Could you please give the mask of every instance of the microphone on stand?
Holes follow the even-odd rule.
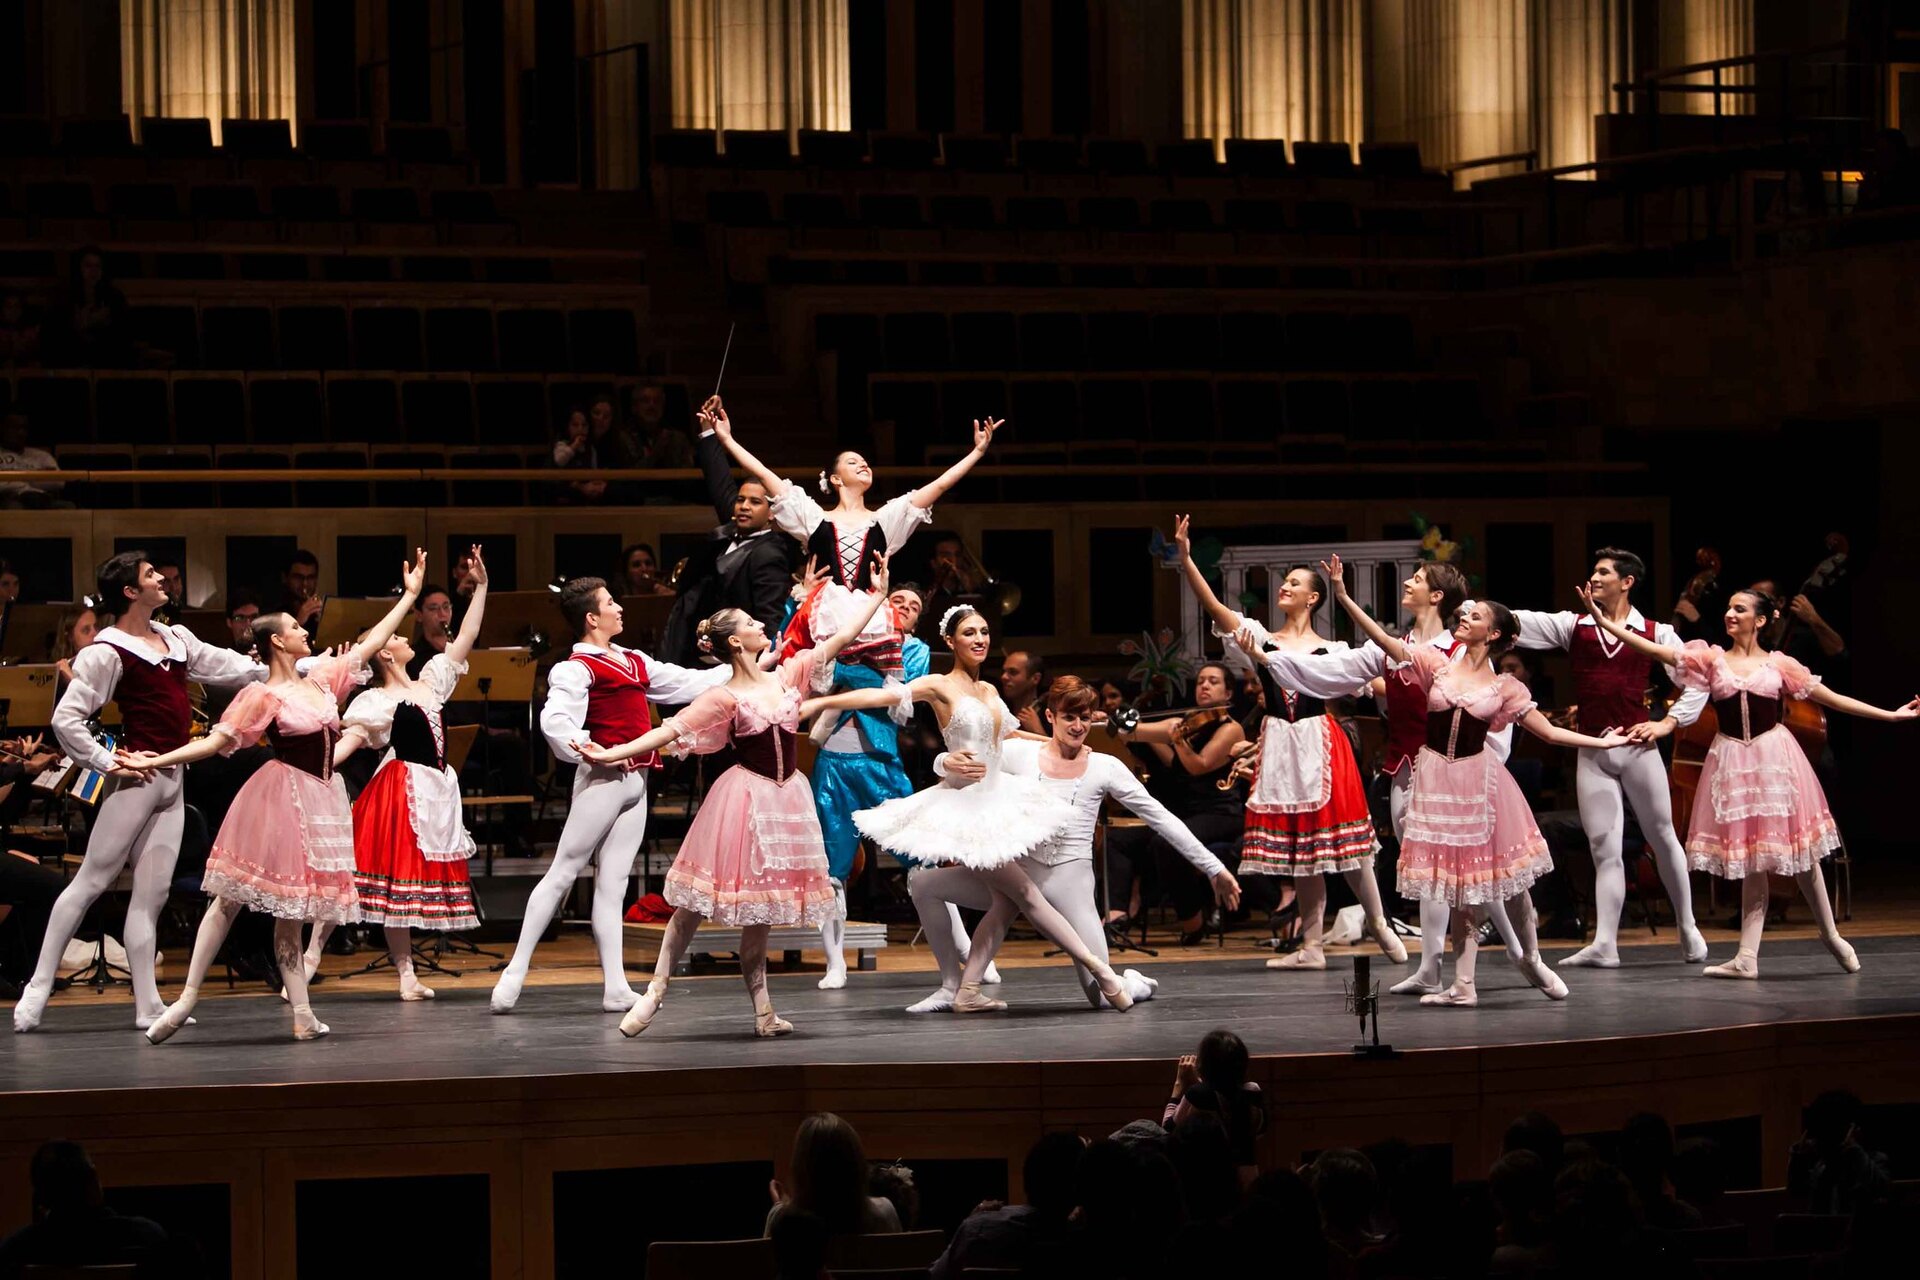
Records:
[[[1380,1044],[1378,1024],[1379,998],[1378,985],[1372,981],[1370,973],[1370,956],[1357,954],[1354,958],[1353,978],[1344,984],[1345,1010],[1358,1016],[1361,1036],[1367,1038],[1369,1018],[1372,1022],[1371,1039],[1353,1045],[1355,1057],[1372,1058],[1390,1058],[1395,1056],[1392,1046]]]

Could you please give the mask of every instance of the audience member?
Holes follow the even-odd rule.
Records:
[[[660,577],[657,559],[652,546],[646,543],[636,543],[626,547],[622,554],[622,578],[624,585],[622,594],[630,596],[671,596],[675,594],[674,588]]]
[[[766,1234],[770,1235],[782,1217],[793,1210],[804,1210],[820,1218],[831,1235],[888,1233],[902,1229],[892,1203],[869,1194],[869,1168],[857,1133],[849,1123],[834,1114],[822,1112],[805,1118],[796,1132],[791,1161],[791,1191],[776,1180],[770,1186],[774,1202],[766,1221]]]
[[[1043,658],[1031,651],[1013,650],[1006,654],[999,680],[1001,695],[1009,710],[1013,712],[1023,730],[1039,735],[1047,735],[1050,729],[1041,716],[1047,679]]]
[[[148,1219],[120,1215],[107,1206],[98,1174],[86,1151],[76,1143],[57,1140],[42,1144],[31,1160],[32,1222],[0,1242],[0,1280],[12,1280],[29,1267],[70,1268],[136,1265],[164,1261],[171,1253],[167,1231]]]
[[[667,420],[667,392],[659,383],[650,381],[637,384],[630,393],[630,421],[632,434],[638,448],[638,466],[648,469],[692,469],[695,464],[692,442],[685,431]]]
[[[1335,1262],[1336,1271],[1351,1271],[1362,1253],[1380,1242],[1371,1230],[1376,1182],[1375,1168],[1363,1153],[1353,1148],[1333,1148],[1322,1152],[1308,1168],[1307,1179],[1320,1213],[1322,1232]]]
[[[76,255],[70,286],[61,308],[61,318],[53,336],[59,347],[60,362],[69,367],[88,368],[126,367],[131,360],[131,345],[127,336],[125,297],[108,277],[102,251],[96,246],[84,246]]]
[[[1304,1178],[1295,1170],[1282,1168],[1262,1172],[1249,1186],[1228,1227],[1233,1246],[1232,1271],[1220,1274],[1273,1274],[1275,1252],[1285,1253],[1287,1280],[1321,1280],[1331,1274],[1329,1254],[1322,1232],[1318,1207]]]
[[[316,554],[304,548],[297,548],[292,554],[282,574],[283,599],[279,611],[290,614],[300,626],[312,631],[324,607],[325,599],[319,593],[320,564]]]
[[[1885,1199],[1892,1189],[1885,1156],[1868,1149],[1861,1140],[1859,1128],[1864,1108],[1859,1098],[1847,1090],[1834,1090],[1819,1094],[1807,1108],[1805,1133],[1790,1154],[1787,1182],[1789,1197],[1806,1212],[1818,1214],[1848,1214]]]
[[[1670,1175],[1674,1152],[1673,1134],[1666,1120],[1658,1115],[1642,1112],[1629,1117],[1622,1127],[1619,1137],[1618,1166],[1636,1192],[1647,1227],[1659,1230],[1689,1229],[1701,1225],[1698,1213],[1674,1197],[1670,1188]]]
[[[814,1214],[801,1209],[783,1215],[769,1230],[775,1261],[775,1280],[826,1280],[829,1275],[826,1264],[830,1234],[824,1222]]]
[[[1204,1035],[1195,1054],[1184,1056],[1178,1064],[1174,1088],[1163,1115],[1163,1125],[1171,1130],[1198,1113],[1218,1117],[1242,1181],[1249,1184],[1258,1173],[1257,1139],[1266,1128],[1265,1102],[1258,1085],[1247,1080],[1250,1059],[1245,1043],[1234,1033],[1221,1027]]]
[[[184,576],[184,569],[178,558],[163,558],[155,562],[154,567],[160,572],[170,603],[181,609],[189,607],[188,591]]]
[[[1566,1160],[1565,1140],[1559,1125],[1549,1117],[1537,1111],[1523,1113],[1510,1123],[1503,1137],[1502,1148],[1503,1153],[1526,1150],[1540,1157],[1550,1178],[1556,1176]]]
[[[25,413],[9,412],[0,423],[0,471],[56,471],[60,466],[51,453],[31,443],[29,421]],[[74,504],[56,496],[64,486],[62,481],[7,481],[0,484],[0,509],[38,509],[71,508]]]
[[[596,467],[595,452],[590,435],[590,425],[587,409],[576,405],[570,409],[566,419],[555,433],[550,455],[553,467],[562,470],[590,470]],[[562,504],[599,502],[605,498],[607,481],[594,479],[570,480],[556,487],[555,501]]]
[[[869,1193],[890,1203],[894,1209],[902,1231],[917,1230],[920,1212],[920,1194],[911,1168],[900,1161],[872,1165],[869,1178]]]
[[[1447,1157],[1435,1151],[1418,1151],[1401,1139],[1369,1147],[1367,1155],[1376,1167],[1377,1181],[1387,1196],[1376,1213],[1375,1232],[1383,1237],[1380,1244],[1360,1256],[1358,1274],[1367,1279],[1480,1273],[1493,1245],[1487,1214],[1462,1214]]]
[[[1557,1275],[1609,1280],[1644,1272],[1647,1251],[1641,1214],[1630,1183],[1616,1167],[1594,1157],[1572,1159],[1554,1181],[1555,1210],[1552,1232],[1552,1250]]]
[[[1495,1245],[1488,1269],[1491,1274],[1530,1274],[1549,1265],[1552,1257],[1552,1231],[1555,1203],[1553,1177],[1544,1159],[1530,1149],[1510,1150],[1493,1163],[1488,1179],[1489,1191],[1498,1218]]]
[[[38,368],[40,364],[42,331],[39,322],[29,317],[26,297],[16,289],[0,290],[0,369],[27,370]]]
[[[1064,1274],[1071,1254],[1071,1217],[1076,1209],[1080,1166],[1088,1146],[1083,1139],[1070,1131],[1045,1134],[1026,1154],[1022,1176],[1028,1203],[1021,1205],[983,1204],[958,1227],[948,1247],[931,1268],[931,1280],[956,1280],[968,1267],[1018,1269],[1032,1275]]]
[[[1102,679],[1098,685],[1101,701],[1101,710],[1110,716],[1127,705],[1129,701],[1126,689],[1120,681],[1113,679]]]
[[[1718,1144],[1709,1137],[1692,1137],[1677,1143],[1671,1170],[1671,1179],[1676,1197],[1699,1215],[1699,1225],[1706,1227],[1724,1225],[1735,1221],[1727,1207],[1725,1158]]]

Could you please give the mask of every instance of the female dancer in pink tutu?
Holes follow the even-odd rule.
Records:
[[[489,578],[479,544],[468,552],[468,580],[474,585],[461,626],[442,652],[429,659],[416,680],[406,673],[415,653],[405,634],[392,635],[374,657],[375,684],[355,698],[343,716],[342,756],[358,744],[384,753],[384,762],[353,804],[355,880],[363,921],[381,924],[403,1002],[433,999],[436,993],[418,980],[413,967],[412,931],[464,931],[478,927],[468,864],[476,845],[464,824],[459,777],[448,763],[442,709],[465,673],[484,618]],[[320,920],[311,931],[304,969],[311,983],[335,924]]]
[[[1590,592],[1580,587],[1579,594],[1598,624],[1644,655],[1672,666],[1683,685],[1707,690],[1718,717],[1718,732],[1701,769],[1686,847],[1691,868],[1742,882],[1742,925],[1738,952],[1732,960],[1703,970],[1710,977],[1751,980],[1759,977],[1757,958],[1767,910],[1769,873],[1794,878],[1816,919],[1823,941],[1846,973],[1861,968],[1853,947],[1839,935],[1819,863],[1841,844],[1839,834],[1814,771],[1783,719],[1783,698],[1807,699],[1831,710],[1882,721],[1910,721],[1920,716],[1920,698],[1889,711],[1834,692],[1794,657],[1761,648],[1761,637],[1780,612],[1777,601],[1754,589],[1733,593],[1723,618],[1730,643],[1726,648],[1696,640],[1681,646],[1663,646],[1622,628],[1597,607]]]
[[[1561,746],[1613,749],[1630,741],[1617,731],[1596,737],[1557,728],[1538,710],[1525,686],[1492,665],[1518,638],[1517,624],[1507,607],[1490,601],[1465,601],[1453,632],[1460,644],[1451,656],[1428,644],[1411,645],[1350,604],[1338,556],[1320,566],[1336,597],[1397,670],[1402,669],[1423,688],[1427,699],[1427,738],[1416,758],[1400,853],[1398,889],[1407,898],[1442,902],[1452,909],[1457,976],[1447,990],[1422,996],[1421,1004],[1460,1006],[1477,1005],[1474,950],[1466,945],[1466,933],[1491,914],[1517,970],[1552,1000],[1567,997],[1566,984],[1539,958],[1536,920],[1527,890],[1553,867],[1547,845],[1514,778],[1485,746],[1488,735],[1516,723],[1545,741]],[[1312,663],[1314,658],[1291,655],[1293,662]],[[1505,904],[1505,913],[1489,910],[1494,904]]]
[[[708,690],[663,725],[619,747],[602,747],[584,739],[574,745],[583,758],[603,767],[653,751],[707,754],[731,744],[738,762],[712,784],[666,877],[664,896],[675,908],[660,948],[653,981],[621,1020],[621,1032],[630,1038],[646,1030],[662,1005],[674,966],[688,947],[702,918],[741,928],[740,967],[755,1009],[755,1036],[768,1039],[794,1030],[772,1007],[766,981],[767,936],[772,925],[816,927],[836,909],[821,831],[808,778],[796,771],[796,736],[800,720],[835,700],[804,696],[831,688],[836,655],[862,631],[888,595],[885,556],[875,556],[868,575],[871,587],[862,610],[816,648],[800,651],[770,672],[762,664],[774,657],[765,625],[739,609],[723,609],[698,624],[697,644],[702,653],[731,663],[734,675],[727,683]]]
[[[276,757],[254,773],[238,793],[213,843],[202,888],[213,898],[200,924],[182,994],[145,1032],[151,1043],[162,1043],[189,1021],[210,965],[242,907],[275,916],[274,951],[294,1017],[294,1038],[309,1041],[329,1033],[310,1007],[301,947],[302,922],[350,923],[361,919],[355,884],[353,824],[343,791],[330,784],[340,740],[339,701],[354,687],[356,674],[408,615],[424,581],[426,554],[416,549],[414,564],[403,569],[403,593],[389,613],[343,656],[319,658],[301,675],[295,664],[311,656],[308,633],[286,613],[262,615],[252,627],[256,651],[268,662],[268,680],[245,687],[206,737],[167,753],[118,754],[122,767],[148,772],[227,753],[269,738]]]

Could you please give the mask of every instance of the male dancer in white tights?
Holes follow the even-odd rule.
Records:
[[[123,936],[133,990],[136,1027],[145,1030],[165,1009],[155,976],[157,920],[170,891],[184,822],[183,765],[142,775],[117,768],[112,752],[92,739],[86,722],[111,700],[123,718],[117,745],[131,751],[168,752],[187,743],[193,722],[188,680],[239,686],[265,677],[265,668],[240,652],[206,645],[183,626],[162,626],[153,615],[169,601],[160,571],[139,552],[130,550],[105,561],[97,571],[98,600],[119,603],[117,625],[103,631],[71,661],[75,672],[53,715],[53,730],[67,756],[107,776],[106,794],[92,828],[82,865],[53,906],[35,972],[12,1015],[15,1032],[30,1032],[39,1025],[64,950],[89,908],[131,862],[134,874]]]
[[[534,950],[575,880],[597,856],[590,926],[603,972],[603,1010],[622,1013],[638,1000],[625,975],[621,907],[634,860],[643,839],[648,809],[647,772],[658,764],[651,754],[608,767],[585,763],[571,745],[583,736],[602,746],[616,747],[643,735],[651,727],[648,701],[681,704],[731,677],[731,667],[721,666],[702,672],[652,660],[643,653],[612,643],[623,627],[623,610],[599,577],[569,580],[560,593],[560,609],[578,638],[570,657],[553,666],[539,726],[556,758],[578,766],[568,815],[550,869],[531,893],[517,945],[491,996],[492,1012],[510,1014],[518,1001]]]
[[[1611,752],[1579,749],[1575,785],[1578,808],[1595,867],[1595,934],[1593,943],[1561,961],[1561,966],[1610,968],[1619,966],[1617,936],[1625,899],[1623,851],[1624,804],[1631,806],[1671,900],[1686,962],[1704,963],[1708,948],[1693,919],[1686,855],[1674,828],[1667,772],[1655,742],[1698,717],[1707,697],[1705,690],[1689,689],[1675,703],[1666,719],[1650,720],[1644,699],[1652,662],[1599,629],[1585,613],[1515,610],[1520,649],[1567,649],[1572,661],[1580,730],[1594,735],[1618,726],[1640,745]],[[1644,561],[1632,552],[1610,547],[1597,550],[1589,582],[1597,606],[1626,627],[1663,646],[1684,643],[1667,623],[1648,623],[1628,598],[1635,582],[1646,575]]]

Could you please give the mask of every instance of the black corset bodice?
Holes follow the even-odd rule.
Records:
[[[1731,697],[1714,701],[1712,705],[1718,720],[1718,732],[1724,736],[1749,742],[1777,726],[1783,718],[1783,704],[1779,697],[1752,695],[1743,690]]]
[[[1428,710],[1425,746],[1449,760],[1466,759],[1481,753],[1489,732],[1489,724],[1457,707],[1447,710]]]
[[[1295,722],[1326,714],[1326,708],[1324,700],[1286,689],[1274,675],[1271,668],[1264,663],[1259,663],[1255,669],[1265,697],[1265,714],[1270,717],[1291,722]],[[1315,655],[1324,655],[1329,651],[1324,647],[1311,651]],[[1268,646],[1274,650],[1279,646]]]
[[[416,764],[438,769],[446,766],[443,735],[437,732],[434,714],[411,702],[400,701],[395,709],[389,745],[396,759],[411,764]]]

